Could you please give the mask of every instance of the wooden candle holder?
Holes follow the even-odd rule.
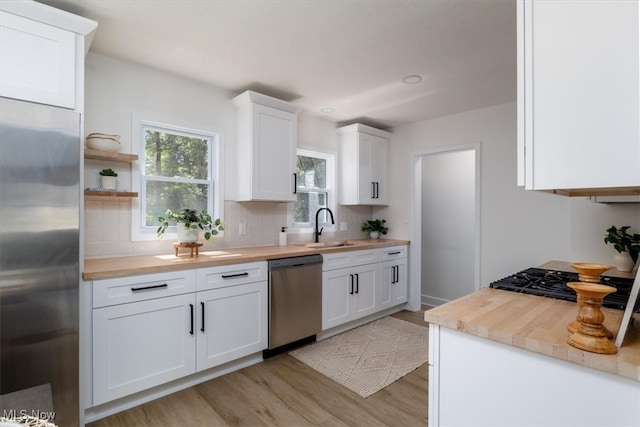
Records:
[[[571,263],[570,266],[578,272],[579,281],[583,283],[592,283],[599,284],[601,279],[601,274],[612,268],[608,265],[591,263]],[[575,332],[579,326],[579,322],[576,320],[566,325],[569,332]],[[612,338],[613,334],[610,330],[603,326],[607,338]],[[578,294],[577,300],[578,308],[583,304],[582,299]]]
[[[577,282],[571,282],[566,285],[570,287],[578,294],[578,298],[582,303],[579,307],[577,318],[578,324],[576,330],[569,335],[567,343],[572,346],[586,351],[603,354],[613,354],[617,353],[617,347],[609,340],[603,326],[604,315],[600,309],[605,296],[616,291],[615,287],[605,285]]]

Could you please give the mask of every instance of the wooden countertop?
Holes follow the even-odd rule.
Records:
[[[408,245],[410,241],[387,239],[356,239],[348,241],[353,245],[318,249],[305,247],[304,244],[281,246],[262,246],[239,248],[228,248],[212,251],[201,251],[198,256],[190,258],[188,253],[182,253],[177,256],[173,255],[173,247],[168,245],[166,254],[118,257],[94,259],[85,259],[84,264],[83,280],[91,280],[177,270],[184,269],[209,267],[290,257],[338,252],[370,249],[402,245]]]
[[[552,357],[640,381],[640,316],[636,312],[634,323],[629,326],[624,343],[616,355],[602,355],[588,352],[569,346],[566,342],[568,335],[567,324],[576,319],[577,309],[576,303],[558,300],[550,298],[488,288],[474,293],[429,310],[424,313],[425,321],[508,345],[521,348]],[[604,325],[617,335],[623,313],[619,310],[602,308],[605,318]],[[562,264],[552,264],[556,270],[565,270]],[[540,267],[548,268],[548,263]]]

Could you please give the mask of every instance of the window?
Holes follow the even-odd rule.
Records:
[[[297,200],[293,205],[292,221],[290,225],[294,228],[313,228],[315,224],[315,214],[318,209],[324,207],[330,208],[335,213],[335,204],[333,186],[333,167],[334,159],[333,155],[306,150],[298,149],[297,154]],[[319,224],[331,225],[330,218],[326,211],[322,211],[319,217]]]
[[[144,121],[140,121],[140,157],[139,180],[134,180],[139,185],[139,213],[134,220],[134,240],[145,240],[153,238],[159,225],[158,216],[164,216],[167,209],[178,211],[183,208],[190,208],[198,211],[207,210],[214,218],[221,216],[221,208],[214,197],[219,190],[216,186],[216,170],[217,134]],[[169,228],[169,234],[175,233],[175,224]]]

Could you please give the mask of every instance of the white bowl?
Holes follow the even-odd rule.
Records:
[[[90,149],[112,152],[118,152],[120,148],[120,141],[119,143],[120,136],[116,135],[90,134],[86,139],[86,147]]]

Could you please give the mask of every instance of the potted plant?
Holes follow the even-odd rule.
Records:
[[[369,220],[362,224],[361,231],[365,232],[369,232],[372,239],[376,239],[380,237],[380,234],[386,235],[389,228],[385,226],[386,220],[382,219],[375,219],[373,220]]]
[[[161,224],[157,230],[157,235],[160,239],[169,226],[169,221],[175,221],[178,238],[179,243],[194,243],[198,241],[200,231],[204,231],[204,237],[207,241],[213,236],[224,230],[224,222],[219,218],[213,220],[211,216],[204,210],[200,212],[190,209],[184,208],[176,213],[169,209],[165,212],[165,217],[158,217],[158,220]]]
[[[108,168],[98,172],[101,177],[101,188],[103,189],[116,190],[117,186],[116,178],[118,175],[113,169]]]
[[[614,262],[618,271],[631,272],[640,252],[640,234],[629,234],[627,231],[632,227],[628,226],[622,226],[619,229],[612,225],[606,232],[604,240],[606,244],[613,244],[614,248],[618,253],[614,255]]]

